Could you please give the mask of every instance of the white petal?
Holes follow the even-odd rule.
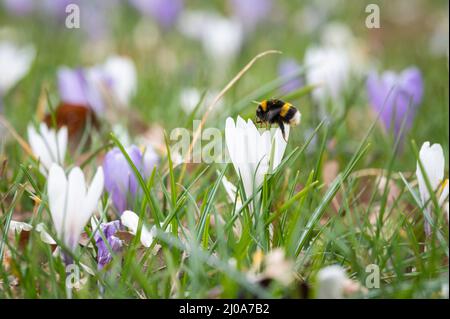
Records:
[[[277,129],[274,136],[275,143],[274,144],[275,150],[274,154],[274,158],[273,169],[276,169],[281,162],[284,155],[284,154],[287,144],[283,137],[280,129]],[[287,125],[285,127],[286,141],[289,137],[290,127],[291,126]]]
[[[40,169],[44,176],[47,174],[47,171],[50,167],[52,162],[51,156],[48,150],[42,137],[36,131],[33,125],[29,123],[28,128],[28,139],[34,155],[39,159],[42,166],[41,165]]]
[[[35,56],[35,49],[31,46],[20,48],[13,43],[4,41],[5,42],[0,42],[0,68],[1,72],[0,81],[0,91],[4,94],[12,88],[22,77],[26,75],[30,68]]]
[[[139,216],[133,212],[129,210],[127,210],[122,213],[121,218],[121,223],[126,227],[127,227],[132,234],[136,235],[138,228],[139,220]],[[141,233],[141,237],[140,240],[143,246],[148,247],[152,244],[153,240],[153,235],[148,230],[145,225],[142,225]]]
[[[68,178],[68,194],[67,207],[65,217],[65,227],[63,236],[65,244],[69,247],[75,248],[82,230],[88,219],[84,211],[83,210],[84,200],[86,196],[86,185],[84,175],[79,167],[74,167],[70,172]]]
[[[92,181],[87,193],[86,198],[84,209],[90,217],[91,213],[96,209],[103,190],[104,184],[104,175],[102,167],[98,167],[95,175]]]
[[[51,245],[55,245],[56,243],[56,242],[48,233],[44,224],[42,223],[38,223],[40,224],[36,225],[36,231],[40,233],[40,237],[43,242]]]
[[[99,228],[100,223],[95,216],[92,216],[90,220],[91,222],[91,227],[92,231],[94,231]]]
[[[126,105],[128,104],[131,98],[136,91],[137,85],[137,79],[136,70],[135,66],[133,62],[130,58],[119,56],[113,56],[108,58],[103,66],[103,70],[107,78],[111,80],[111,84],[114,92],[121,104]]]
[[[127,227],[132,234],[136,234],[138,226],[138,222],[139,218],[135,213],[129,210],[127,210],[123,212],[121,216],[121,223],[126,227]]]
[[[67,191],[67,180],[64,171],[60,166],[56,164],[52,164],[49,171],[48,180],[48,198],[50,211],[55,228],[57,233],[61,238],[64,228],[63,218],[65,210]]]
[[[240,128],[244,130],[247,128],[247,122],[244,120],[239,116],[238,115],[236,122],[236,128]]]
[[[445,162],[443,151],[441,145],[437,144],[433,144],[430,148],[430,142],[425,142],[422,146],[419,155],[419,159],[424,169],[424,172],[428,178],[428,180],[433,191],[436,191],[438,187],[443,180],[444,176]],[[423,205],[430,199],[430,195],[428,191],[424,177],[420,168],[419,163],[417,163],[416,175],[418,180],[419,190],[421,197]]]
[[[57,138],[58,152],[57,156],[60,164],[63,165],[66,152],[68,139],[68,130],[66,126],[65,126],[61,128],[60,128],[57,134]]]
[[[202,44],[205,51],[211,58],[221,60],[217,63],[223,64],[236,55],[241,47],[244,36],[242,25],[235,19],[230,19],[213,12],[202,10],[184,10],[179,20],[179,31],[184,35],[191,38],[202,41]]]
[[[243,133],[242,137],[247,139],[246,145],[248,146],[243,150],[247,152],[247,154],[245,162],[251,165],[258,165],[266,153],[265,150],[265,146],[261,142],[261,136],[257,129],[251,120],[247,120],[246,127]]]
[[[318,299],[339,299],[343,298],[343,291],[344,287],[347,277],[344,269],[338,265],[334,265],[323,268],[319,271],[317,275],[318,285]]]
[[[225,139],[227,147],[228,153],[232,162],[236,172],[239,172],[239,166],[240,158],[243,152],[244,146],[240,138],[238,138],[238,129],[236,128],[234,120],[232,118],[228,117],[226,121],[225,132]]]
[[[238,174],[242,179],[243,184],[246,198],[250,197],[253,193],[254,187],[254,181],[256,170],[257,161],[258,161],[256,150],[256,141],[258,134],[247,129],[248,127],[247,123],[242,118],[238,117],[237,122],[236,134],[235,137],[236,143],[240,145],[240,149],[237,158]]]
[[[88,191],[86,188],[86,184],[83,173],[79,167],[74,167],[69,175],[69,183],[68,210],[66,226],[66,232],[69,236],[66,236],[66,244],[74,246],[78,241],[81,234],[89,219],[97,206],[98,201],[101,195],[103,188],[103,170],[99,166],[89,189]]]
[[[20,222],[12,220],[10,222],[8,231],[12,233],[19,233],[23,231],[30,231],[32,228],[33,227],[29,224],[24,222]]]
[[[149,247],[150,247],[153,242],[153,235],[156,231],[156,227],[154,225],[151,230],[152,231],[148,231],[146,227],[144,225],[142,228],[140,241],[143,246],[148,248]]]
[[[331,98],[337,100],[342,97],[343,90],[346,86],[350,77],[352,64],[351,66],[348,53],[345,49],[329,46],[322,47],[312,47],[307,49],[305,54],[304,63],[306,66],[306,79],[308,84],[315,85],[319,84],[321,86],[313,91],[312,96],[317,102],[322,103]]]
[[[253,187],[252,178],[250,173],[248,153],[247,140],[248,140],[246,131],[247,123],[239,116],[236,122],[236,126],[233,119],[229,117],[226,121],[225,132],[226,143],[229,155],[238,176],[241,176],[244,186],[245,191],[247,196],[251,195]]]
[[[28,130],[29,141],[34,154],[38,158],[42,164],[40,168],[41,171],[45,176],[52,163],[63,164],[67,145],[67,128],[65,127],[61,128],[57,134],[54,129],[49,129],[46,124],[42,122],[39,126],[39,134],[30,123]]]
[[[83,269],[87,273],[92,276],[95,276],[96,275],[94,271],[95,270],[93,270],[88,266],[80,262],[80,265]]]
[[[254,190],[260,186],[264,179],[264,175],[267,171],[268,167],[268,161],[270,154],[267,153],[270,148],[270,134],[267,130],[261,135],[257,130],[253,123],[249,121],[247,125],[247,131],[244,133],[247,139],[246,142],[247,146],[245,151],[247,152],[247,170],[249,171],[243,173],[244,186],[247,197],[249,197],[253,194]]]
[[[230,157],[233,157],[234,155],[234,147],[232,147],[233,139],[233,134],[235,130],[235,125],[234,120],[230,117],[229,116],[226,120],[225,125],[225,139],[227,147]]]
[[[56,162],[59,163],[57,155],[57,144],[55,131],[53,129],[49,129],[45,123],[41,123],[40,126],[40,133],[43,139],[48,152],[50,154],[51,160],[52,162]]]

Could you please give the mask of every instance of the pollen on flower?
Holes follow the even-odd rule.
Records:
[[[443,194],[444,191],[447,186],[448,188],[449,183],[449,179],[445,179],[441,184],[439,188],[438,195],[441,196],[439,195]]]

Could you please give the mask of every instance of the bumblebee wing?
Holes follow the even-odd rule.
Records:
[[[277,117],[279,116],[280,110],[278,107],[277,109],[273,109],[268,111],[267,114],[266,118],[268,122],[275,122]]]

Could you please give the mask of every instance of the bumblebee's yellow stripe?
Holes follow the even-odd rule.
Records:
[[[260,103],[260,104],[263,111],[266,112],[267,110],[267,101],[265,100]]]
[[[289,110],[291,106],[291,104],[289,103],[285,103],[282,107],[280,111],[280,116],[282,117],[286,116],[286,115]]]

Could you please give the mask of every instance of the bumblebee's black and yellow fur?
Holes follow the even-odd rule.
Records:
[[[281,130],[284,139],[286,140],[285,133],[285,128],[284,124],[288,124],[291,126],[299,125],[301,116],[299,111],[291,104],[278,99],[270,99],[268,100],[264,100],[259,103],[256,111],[257,123],[278,124]]]

